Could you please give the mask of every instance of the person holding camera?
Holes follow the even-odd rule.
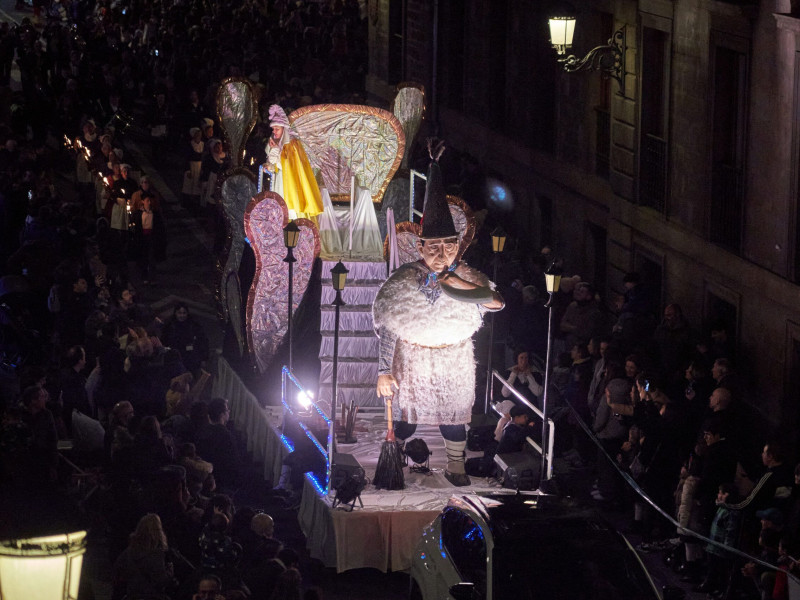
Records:
[[[517,352],[516,359],[516,364],[510,368],[510,373],[508,378],[508,382],[527,399],[538,406],[540,398],[543,392],[543,387],[539,380],[536,379],[534,372],[529,362],[529,355],[527,351],[522,350]],[[511,396],[511,391],[504,386],[501,391],[503,397],[507,398]]]
[[[500,454],[523,451],[527,437],[532,437],[539,442],[537,424],[534,420],[534,414],[529,408],[520,405],[516,405],[510,409],[510,421],[504,428],[503,433],[497,448],[497,453]]]

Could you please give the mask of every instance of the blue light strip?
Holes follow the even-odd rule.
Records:
[[[305,475],[308,480],[314,487],[319,495],[323,496],[327,495],[327,488],[323,488],[316,478],[312,472],[307,472]]]
[[[327,458],[327,452],[326,448],[322,446],[315,436],[308,427],[301,422],[297,422],[306,434],[308,438],[312,441],[319,451]]]
[[[295,448],[292,442],[289,438],[284,435],[281,435],[281,440],[284,446],[287,448],[289,452],[294,452]]]

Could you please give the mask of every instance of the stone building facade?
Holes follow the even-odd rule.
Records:
[[[793,15],[790,0],[717,1],[711,0],[575,0],[578,20],[572,53],[579,56],[623,30],[625,67],[622,85],[597,73],[563,73],[548,40],[546,3],[535,0],[369,0],[370,36],[369,92],[388,101],[398,81],[413,80],[426,84],[430,123],[449,144],[476,157],[485,170],[503,180],[515,195],[515,234],[530,240],[532,247],[547,243],[586,279],[598,282],[608,298],[621,289],[623,273],[637,269],[658,292],[662,305],[676,301],[699,331],[722,318],[735,335],[739,368],[753,391],[748,398],[767,418],[787,431],[800,430],[800,204],[800,12]]]

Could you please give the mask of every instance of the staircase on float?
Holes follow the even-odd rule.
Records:
[[[338,406],[349,406],[352,400],[358,407],[383,407],[383,401],[375,395],[379,341],[373,330],[372,303],[380,287],[387,277],[387,266],[385,262],[350,261],[341,259],[348,271],[346,285],[341,297],[346,304],[340,308],[338,375]],[[334,340],[335,308],[333,304],[336,294],[333,288],[330,273],[337,261],[323,259],[321,307],[321,343],[319,356],[321,365],[318,397],[320,401],[330,403],[332,396],[333,355]]]

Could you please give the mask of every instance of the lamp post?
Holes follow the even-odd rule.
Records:
[[[489,337],[486,378],[485,401],[484,412],[488,413],[492,389],[492,373],[494,342],[494,330],[495,316],[493,312],[490,316],[489,329]],[[496,285],[499,259],[499,254],[503,251],[506,240],[506,234],[499,225],[491,232],[493,256],[493,280]]]
[[[553,307],[554,294],[558,292],[562,273],[561,269],[553,261],[545,273],[545,278],[546,288],[550,298],[545,306],[548,310],[548,319],[547,342],[546,359],[544,383],[544,390],[542,406],[542,455],[541,474],[540,479],[546,478],[547,473],[548,423],[548,403],[552,337]]]
[[[337,411],[338,379],[338,349],[340,318],[340,307],[346,304],[342,299],[341,294],[345,286],[348,270],[340,260],[331,270],[333,288],[336,292],[336,296],[333,304],[335,308],[334,337],[332,378],[332,391],[331,408],[332,446],[331,450],[335,452],[337,444],[335,423]],[[332,453],[330,459],[333,459]]]
[[[289,371],[292,372],[293,363],[292,358],[293,347],[292,330],[293,294],[293,265],[296,261],[293,252],[298,243],[300,230],[295,221],[290,221],[283,229],[284,243],[287,250],[287,255],[283,262],[288,263],[288,316],[287,327],[288,349],[289,354],[288,359],[288,363]]]
[[[581,71],[600,71],[607,77],[613,78],[618,82],[620,93],[624,95],[625,59],[625,38],[626,30],[624,26],[617,30],[605,45],[598,46],[590,50],[584,57],[579,59],[574,55],[565,56],[567,49],[572,47],[576,21],[575,10],[571,7],[562,6],[549,18],[550,40],[553,47],[559,56],[558,62],[562,63],[564,70],[571,73]]]
[[[0,597],[9,600],[26,600],[37,598],[52,600],[77,600],[83,558],[86,548],[86,531],[75,532],[22,539],[0,541]]]

